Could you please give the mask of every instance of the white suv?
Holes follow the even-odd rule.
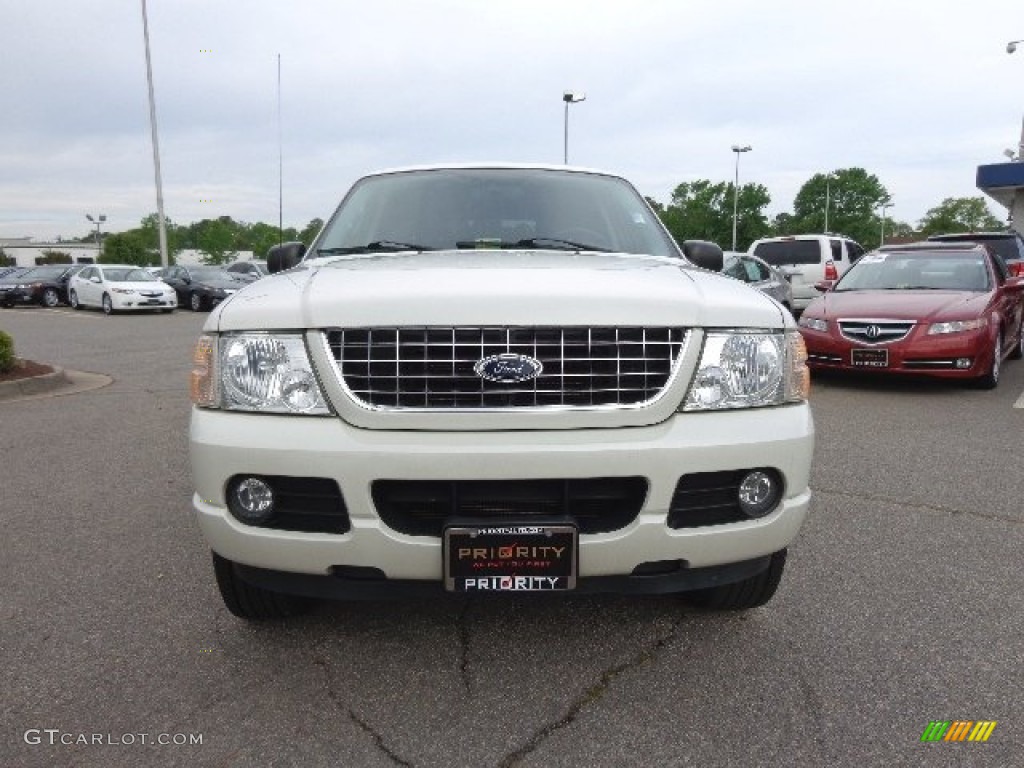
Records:
[[[851,239],[836,235],[807,235],[773,237],[757,240],[748,248],[749,253],[780,269],[790,280],[793,291],[793,311],[798,313],[807,307],[819,294],[814,285],[822,281],[835,281],[865,253],[864,248]]]
[[[415,168],[369,175],[355,184],[309,250],[297,242],[271,249],[270,275],[225,300],[209,317],[194,353],[190,452],[198,522],[212,550],[216,578],[228,610],[248,620],[285,616],[308,604],[308,598],[549,591],[684,592],[700,605],[741,610],[769,601],[782,575],[786,551],[808,511],[813,434],[803,342],[788,311],[740,282],[695,267],[721,268],[719,247],[690,240],[679,249],[637,190],[618,176],[557,166],[488,165]]]

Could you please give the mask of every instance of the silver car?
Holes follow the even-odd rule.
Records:
[[[742,252],[726,251],[722,269],[722,273],[746,283],[768,295],[792,311],[793,305],[792,286],[783,272],[757,257]]]

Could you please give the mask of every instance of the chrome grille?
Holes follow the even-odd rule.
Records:
[[[905,338],[913,328],[915,323],[911,320],[888,320],[884,319],[846,320],[840,319],[838,323],[842,335],[851,340],[867,344],[879,344],[890,343]]]
[[[356,400],[367,406],[386,409],[494,409],[554,407],[636,406],[654,399],[664,390],[676,365],[687,334],[682,328],[610,327],[387,327],[327,330],[326,339],[346,388]],[[541,362],[543,371],[533,380],[511,383],[484,380],[473,369],[484,358],[507,353],[526,355]]]

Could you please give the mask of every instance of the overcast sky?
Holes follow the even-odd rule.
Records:
[[[896,203],[888,215],[913,224],[944,198],[981,195],[974,185],[976,165],[1004,161],[1003,150],[1018,145],[1024,108],[1024,48],[1008,56],[1005,43],[1024,36],[1023,0],[856,0],[324,0],[147,0],[166,215],[180,224],[225,214],[242,221],[278,221],[278,134],[277,57],[281,56],[284,217],[286,227],[329,215],[348,186],[365,172],[399,165],[447,161],[499,160],[562,163],[564,89],[586,92],[587,100],[570,108],[570,163],[620,172],[648,196],[666,202],[677,183],[698,179],[732,180],[735,143],[754,147],[740,159],[740,182],[763,183],[772,197],[769,213],[790,210],[798,188],[814,173],[859,166],[878,176]],[[129,230],[156,207],[140,0],[0,0],[4,62],[0,70],[0,236],[75,237],[91,231],[85,213],[106,214],[105,232]]]

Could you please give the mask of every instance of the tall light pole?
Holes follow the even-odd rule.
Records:
[[[144,31],[145,54],[153,154],[157,203],[159,244],[161,259],[161,266],[165,268],[169,265],[165,219],[164,212],[156,114],[148,29],[148,20],[146,6],[146,0],[141,0]]]
[[[740,146],[734,144],[731,148],[735,155],[734,195],[734,204],[732,228],[732,250],[736,252],[737,246],[738,205],[738,173],[740,157],[741,154],[752,150],[751,145]]]
[[[1022,119],[1021,135],[1017,155],[1017,162],[1024,162],[1023,157],[1024,159],[1024,119]],[[1007,54],[1012,54],[1016,51],[1018,43],[1024,43],[1024,39],[1007,42],[1006,48]]]
[[[827,234],[829,230],[828,227],[828,222],[830,202],[830,190],[831,172],[825,176],[826,185],[824,215],[824,223],[823,234]]]
[[[880,207],[881,209],[881,222],[880,243],[880,247],[884,245],[886,214],[887,209],[893,207],[893,202],[883,202]]]
[[[90,214],[86,214],[87,219],[95,224],[96,230],[97,258],[98,263],[101,251],[101,232],[100,234],[101,223],[106,221],[106,215],[100,214],[95,218]]]
[[[568,125],[569,105],[575,103],[584,102],[587,96],[583,93],[577,93],[570,91],[563,92],[564,112],[564,163],[568,165]]]

